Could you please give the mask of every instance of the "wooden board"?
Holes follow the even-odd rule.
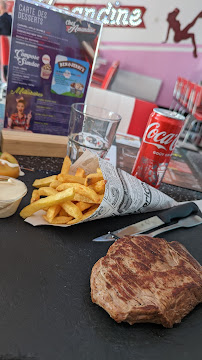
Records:
[[[64,158],[65,154],[66,156],[67,142],[68,138],[65,136],[50,135],[40,134],[36,134],[27,132],[15,131],[3,129],[2,134],[1,145],[2,151],[6,151],[14,155],[25,155],[34,156],[55,157],[59,157]]]

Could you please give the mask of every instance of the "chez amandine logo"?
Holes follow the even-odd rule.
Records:
[[[66,31],[69,33],[75,32],[76,33],[82,33],[95,34],[96,29],[92,28],[89,23],[87,28],[81,27],[78,23],[74,22],[76,21],[66,20]]]
[[[91,20],[98,20],[103,22],[104,26],[119,27],[146,28],[143,20],[143,16],[146,10],[146,8],[142,6],[121,6],[120,2],[116,1],[115,3],[108,2],[107,5],[99,4],[77,4],[75,7],[75,4],[69,4],[68,2],[64,3],[56,3],[56,6],[63,7],[73,13],[84,16]],[[75,27],[73,31],[78,31]],[[85,32],[90,32],[89,30]]]

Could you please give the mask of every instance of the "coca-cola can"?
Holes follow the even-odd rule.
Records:
[[[177,112],[159,108],[154,108],[149,118],[147,125],[137,157],[132,171],[132,175],[152,186],[158,188],[160,185],[177,142],[181,130],[184,124],[185,117]]]

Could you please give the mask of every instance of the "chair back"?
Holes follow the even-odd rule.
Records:
[[[118,128],[118,132],[143,137],[144,132],[150,115],[152,111],[152,109],[158,106],[154,103],[149,102],[132,97],[121,94],[108,90],[104,90],[99,88],[95,88],[90,86],[88,90],[86,102],[90,104],[106,108],[111,110],[120,114],[122,118]]]
[[[9,37],[7,36],[2,35],[0,36],[0,40],[1,58],[1,70],[2,82],[6,82],[6,79],[4,77],[4,68],[6,65],[7,67],[9,63],[10,47]]]
[[[148,121],[149,117],[153,110],[153,109],[159,107],[154,103],[153,103],[138,99],[135,99],[135,103],[134,108],[129,127],[127,133],[133,135],[139,136],[141,138],[143,137]]]
[[[99,74],[99,69],[93,73],[92,77],[91,86],[98,88],[105,89],[105,90],[109,88],[109,86],[117,71],[119,67],[120,62],[118,61],[113,61],[111,65],[108,68],[105,74],[104,75],[100,73]]]

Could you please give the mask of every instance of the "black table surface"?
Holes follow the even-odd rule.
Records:
[[[182,322],[171,329],[166,329],[159,325],[151,324],[138,324],[131,326],[124,323],[118,324],[102,309],[91,302],[89,281],[92,267],[99,258],[105,255],[111,243],[93,243],[92,239],[106,232],[120,228],[154,215],[154,213],[140,214],[97,220],[66,228],[47,226],[34,227],[22,220],[19,215],[20,209],[29,203],[33,180],[38,177],[42,177],[46,174],[40,172],[27,172],[23,180],[28,186],[28,193],[22,201],[16,214],[6,219],[0,219],[0,325],[0,359],[30,359],[53,360],[80,359],[127,359],[148,360],[159,359],[197,360],[201,359],[202,320],[202,306],[198,305]],[[182,243],[198,261],[202,264],[202,224],[194,228],[177,230],[163,234],[164,238],[169,241],[176,240]]]

